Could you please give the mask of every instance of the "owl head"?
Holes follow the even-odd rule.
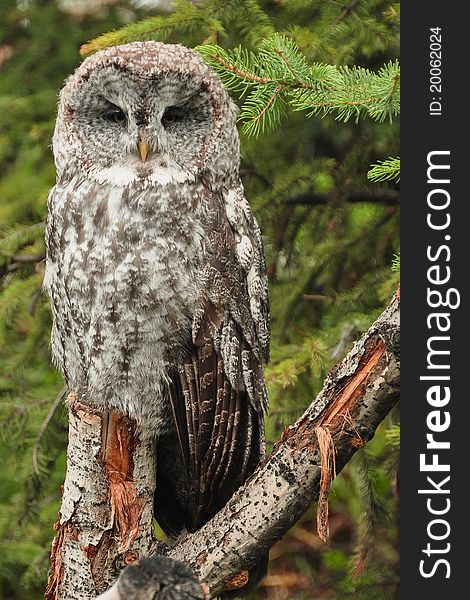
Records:
[[[195,52],[182,46],[155,42],[135,42],[106,49],[86,59],[67,80],[60,94],[58,114],[53,140],[53,147],[58,180],[70,179],[79,172],[99,182],[117,185],[159,186],[174,182],[193,181],[204,175],[214,182],[235,175],[239,162],[239,145],[236,123],[237,110],[217,76]]]

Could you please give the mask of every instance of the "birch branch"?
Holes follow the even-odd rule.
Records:
[[[331,482],[358,449],[362,447],[374,434],[377,427],[397,401],[399,393],[399,290],[389,306],[355,345],[341,363],[331,369],[320,393],[297,422],[286,430],[269,458],[236,493],[222,510],[197,532],[188,535],[169,551],[168,556],[186,563],[200,580],[206,584],[212,598],[224,590],[236,588],[237,582],[246,583],[246,573],[272,545],[284,535],[309,507],[318,498],[318,527],[320,536],[328,538],[327,497]],[[108,600],[122,600],[126,597],[120,584],[126,569],[117,582],[102,598]],[[133,597],[139,600],[152,597],[135,591]],[[158,583],[154,582],[153,591],[158,590]]]

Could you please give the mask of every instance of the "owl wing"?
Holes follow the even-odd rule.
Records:
[[[205,197],[207,220],[205,261],[202,269],[200,292],[194,315],[190,357],[175,368],[170,377],[169,395],[174,415],[183,468],[178,477],[165,476],[173,465],[173,475],[177,459],[175,451],[160,456],[162,467],[156,489],[166,496],[156,500],[156,518],[166,531],[175,534],[183,528],[196,530],[222,507],[235,491],[251,474],[264,455],[263,411],[267,405],[267,395],[263,375],[263,361],[269,357],[269,312],[266,271],[260,231],[240,185],[236,188],[214,196],[208,189]]]

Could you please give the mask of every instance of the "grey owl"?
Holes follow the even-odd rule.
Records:
[[[262,369],[269,352],[269,315],[266,273],[260,231],[245,196],[239,176],[239,141],[236,125],[237,110],[218,78],[193,51],[181,46],[151,42],[135,43],[101,51],[83,62],[61,90],[53,147],[57,178],[48,200],[46,231],[47,258],[45,284],[53,309],[52,356],[70,388],[86,401],[101,408],[119,409],[138,421],[145,433],[156,436],[157,466],[156,519],[169,535],[197,529],[219,510],[256,467],[264,453],[263,411],[268,403]]]

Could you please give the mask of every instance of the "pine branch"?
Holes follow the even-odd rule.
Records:
[[[394,254],[394,256],[392,262],[392,270],[396,272],[399,272],[400,270],[400,254]]]
[[[33,465],[35,473],[39,476],[40,474],[38,462],[38,454],[42,439],[47,428],[55,412],[62,401],[64,400],[67,391],[64,387],[57,396],[52,404],[49,409],[47,414],[42,422],[36,437],[33,448],[32,453],[32,457]]]
[[[179,31],[186,34],[192,28],[203,27],[205,24],[205,15],[197,6],[188,0],[181,0],[175,4],[175,12],[168,15],[160,15],[142,20],[136,23],[132,23],[120,29],[103,34],[81,46],[80,52],[84,57],[108,47],[138,41],[154,40],[163,41],[167,40],[173,31]]]
[[[401,437],[400,430],[400,425],[398,424],[394,424],[396,425],[392,425],[387,431],[386,434],[387,440],[390,445],[395,448],[399,448],[400,446]]]
[[[359,2],[359,0],[352,0],[349,5],[346,6],[338,17],[335,22],[335,25],[339,23],[351,13]]]
[[[24,255],[19,254],[21,249],[39,240],[43,241],[45,222],[30,224],[29,225],[20,224],[4,229],[0,233],[0,265],[8,260],[12,260],[15,262],[28,262]]]
[[[375,164],[372,167],[368,172],[367,176],[369,180],[376,182],[389,181],[393,181],[398,182],[400,179],[400,157],[394,158],[390,157],[383,161],[379,161]]]
[[[240,119],[247,134],[256,136],[265,131],[275,129],[288,108],[295,111],[307,111],[307,117],[333,115],[337,119],[345,122],[353,118],[369,117],[376,121],[391,120],[399,113],[399,83],[400,79],[398,62],[389,62],[376,73],[360,67],[340,67],[318,63],[309,65],[293,40],[278,33],[262,42],[257,53],[239,47],[232,50],[226,50],[218,46],[204,45],[196,48],[219,75],[228,89],[247,97],[242,107]]]
[[[274,31],[269,18],[261,8],[256,0],[207,0],[197,3],[186,0],[177,0],[173,2],[173,13],[152,17],[133,23],[114,31],[103,34],[83,45],[80,50],[82,55],[86,56],[108,47],[136,41],[143,41],[150,40],[165,41],[176,34],[182,35],[194,33],[201,41],[214,40],[219,35],[227,35],[227,31],[233,23],[238,24],[247,42],[255,42],[265,36],[272,35]]]
[[[373,458],[369,457],[364,448],[356,454],[351,462],[353,478],[355,481],[358,492],[358,497],[361,508],[357,534],[358,538],[356,551],[351,563],[354,578],[358,578],[363,574],[369,553],[376,541],[377,531],[380,516],[384,514],[386,510],[381,497],[377,492],[373,463]]]
[[[7,331],[16,316],[22,311],[27,310],[32,296],[37,290],[41,288],[42,280],[42,275],[35,274],[26,279],[16,279],[10,282],[8,286],[3,289],[0,298],[0,342],[2,342]]]

